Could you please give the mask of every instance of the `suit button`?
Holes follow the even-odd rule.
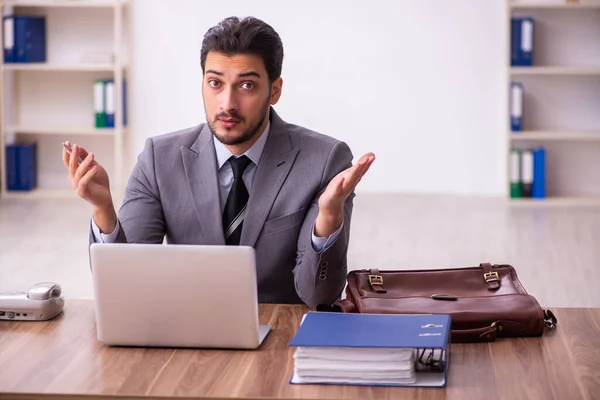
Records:
[[[321,263],[321,267],[323,268],[327,268],[328,267],[328,263],[329,262],[325,261]]]

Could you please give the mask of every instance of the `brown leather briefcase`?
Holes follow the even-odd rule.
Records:
[[[512,337],[541,336],[546,328],[554,328],[557,321],[552,312],[541,308],[537,300],[524,289],[512,265],[483,263],[476,267],[424,270],[408,270],[380,271],[376,269],[351,271],[347,276],[346,299],[341,300],[332,305],[320,305],[315,308],[319,311],[327,311],[371,313],[418,314],[449,314],[451,318],[451,342],[486,342],[493,341],[498,337]]]

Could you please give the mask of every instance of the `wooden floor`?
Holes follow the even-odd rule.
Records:
[[[357,196],[352,223],[349,262],[349,268],[409,269],[438,268],[477,265],[481,262],[510,263],[515,267],[524,286],[545,307],[600,307],[600,209],[600,205],[579,206],[565,205],[514,205],[503,199],[389,195],[372,194]],[[88,235],[90,212],[88,204],[76,198],[34,199],[12,199],[0,199],[0,291],[25,291],[31,284],[42,281],[54,281],[60,283],[67,298],[91,298],[93,294],[88,259]]]

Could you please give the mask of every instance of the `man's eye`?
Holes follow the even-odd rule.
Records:
[[[208,80],[209,86],[214,87],[218,87],[220,83],[218,81],[214,80],[209,80],[209,82]]]
[[[250,82],[246,82],[242,84],[242,87],[247,90],[251,90],[252,89],[255,87],[254,83]]]

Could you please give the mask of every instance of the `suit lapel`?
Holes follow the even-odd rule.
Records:
[[[181,151],[186,178],[194,206],[196,215],[200,225],[201,235],[201,244],[224,245],[225,243],[222,225],[219,190],[217,175],[217,164],[212,133],[206,124],[196,141],[190,148],[182,147]]]
[[[254,178],[248,202],[248,213],[244,221],[240,242],[240,245],[254,246],[280,189],[286,178],[294,162],[299,149],[292,147],[289,134],[285,128],[285,125],[272,108],[271,110],[272,115],[270,132]]]

